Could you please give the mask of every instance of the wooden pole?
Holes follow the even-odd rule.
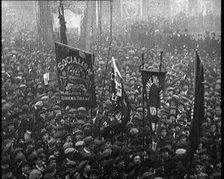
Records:
[[[106,67],[104,75],[103,84],[102,92],[101,97],[101,101],[104,95],[105,89],[104,91],[106,78],[107,77],[107,73],[108,63],[111,51],[112,37],[112,21],[113,23],[112,15],[113,7],[112,0],[110,2],[110,38],[109,47],[107,59],[106,63]]]
[[[102,2],[99,0],[98,3],[98,21],[99,35],[98,33],[99,37],[99,52],[101,52],[101,22],[102,8]]]
[[[160,136],[160,128],[159,130],[160,126],[160,121],[157,121],[156,127],[155,130],[156,134],[155,132],[155,138],[156,146],[158,141],[158,140]],[[158,108],[160,107],[158,107],[160,103],[160,97],[161,83],[161,79],[159,79],[159,91],[157,103],[156,112],[156,116],[158,116]],[[160,59],[159,72],[161,72],[162,68],[162,61],[163,55],[162,57],[163,51],[160,51]]]
[[[143,104],[143,126],[145,126],[145,104],[144,106],[145,102],[145,92],[144,88],[142,88],[143,90],[142,96],[143,100],[142,98]],[[144,53],[142,53],[142,59],[141,70],[144,70]],[[145,147],[145,133],[143,129],[143,147]],[[143,71],[142,72],[142,85],[143,83],[144,76]]]

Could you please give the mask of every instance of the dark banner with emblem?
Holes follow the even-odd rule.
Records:
[[[150,71],[142,70],[142,74],[143,90],[144,96],[148,109],[149,113],[150,121],[154,123],[157,123],[158,118],[157,114],[160,103],[160,92],[164,85],[165,77],[166,72],[162,72]]]
[[[57,74],[58,78],[61,97],[62,106],[66,106],[68,105],[76,108],[81,106],[89,108],[95,107],[96,103],[95,89],[94,78],[92,58],[92,54],[88,53],[64,44],[56,42],[55,45],[56,56],[57,66]]]

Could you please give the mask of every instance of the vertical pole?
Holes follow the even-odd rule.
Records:
[[[142,96],[143,100],[142,98],[143,104],[143,126],[145,126],[145,104],[144,106],[145,102],[145,91],[143,87],[142,89],[143,91]],[[144,70],[144,53],[142,53],[142,60],[141,69],[139,70]],[[145,147],[145,133],[143,129],[143,147]],[[142,85],[143,83],[144,75],[143,71],[141,71],[142,73]]]
[[[161,73],[162,65],[162,60],[163,56],[162,58],[163,51],[160,51],[160,63],[159,70]]]
[[[112,0],[110,0],[110,14],[111,12],[110,17],[110,40],[108,54],[106,63],[106,67],[104,75],[103,86],[101,96],[101,101],[104,95],[104,93],[105,89],[104,91],[105,85],[105,83],[107,75],[108,62],[109,60],[111,50],[112,46],[111,48],[112,40],[112,21],[113,21],[112,17],[112,13],[113,7]]]
[[[99,35],[99,52],[101,52],[101,21],[102,7],[102,2],[99,0],[98,3],[98,21]]]
[[[123,0],[120,0],[120,4],[121,12],[121,20],[123,17]]]
[[[142,2],[143,4],[142,0],[140,0],[140,16],[142,20],[143,16],[143,7],[141,6],[143,6]]]
[[[158,120],[156,125],[155,132],[155,141],[157,145],[158,140],[160,136],[159,129],[160,131],[159,127],[160,129],[160,121]],[[161,83],[161,79],[159,79],[159,91],[157,103],[156,112],[156,116],[158,116],[158,110],[160,102],[160,97]],[[162,58],[163,51],[160,51],[160,61],[159,72],[161,72],[162,68],[162,60],[163,56]]]
[[[92,112],[90,114],[91,118],[90,122],[91,126],[91,133],[93,136],[93,114],[92,107],[90,112]],[[94,53],[90,56],[92,57],[91,61],[92,59],[92,69],[94,64],[95,60],[94,62],[95,57]],[[94,70],[92,70],[93,72],[93,78],[94,76]],[[94,92],[95,90],[95,85],[94,87]]]

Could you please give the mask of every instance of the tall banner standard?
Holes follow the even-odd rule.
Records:
[[[55,45],[56,56],[57,66],[57,73],[59,85],[62,106],[66,106],[68,105],[76,108],[81,106],[84,107],[91,108],[95,107],[96,103],[95,88],[93,68],[92,55],[91,53],[88,53],[64,44],[56,42]]]
[[[155,132],[156,130],[156,125],[158,121],[158,117],[157,114],[160,103],[160,92],[164,85],[165,77],[166,72],[162,72],[150,71],[142,70],[142,74],[143,90],[144,97],[146,102],[149,113],[150,120],[151,126],[152,131]]]

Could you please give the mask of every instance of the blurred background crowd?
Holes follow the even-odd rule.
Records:
[[[129,24],[122,22],[113,22],[113,34],[111,50],[108,46],[110,33],[108,24],[104,24],[101,39],[101,44],[91,43],[91,51],[95,53],[94,68],[97,104],[96,108],[92,110],[81,107],[77,109],[68,106],[61,111],[59,90],[57,84],[57,70],[54,50],[50,48],[38,34],[34,20],[29,18],[23,19],[19,16],[14,16],[10,20],[9,15],[2,23],[2,111],[1,115],[2,123],[1,137],[2,145],[1,161],[2,178],[26,178],[30,179],[45,178],[75,178],[79,179],[114,178],[171,178],[175,179],[185,178],[187,166],[186,154],[194,96],[194,71],[195,51],[198,50],[200,58],[204,65],[205,114],[202,126],[202,135],[200,139],[199,150],[195,153],[190,172],[190,178],[221,178],[221,36],[215,32],[205,31],[198,33],[189,33],[189,29],[178,24],[161,17],[135,22]],[[128,95],[131,105],[131,118],[121,134],[102,137],[100,132],[96,134],[93,120],[99,105],[103,103],[103,111],[97,116],[103,120],[100,126],[100,131],[104,128],[103,123],[111,116],[110,67],[106,77],[106,84],[103,90],[104,72],[109,49],[115,59],[124,80],[124,88]],[[162,71],[167,72],[159,116],[161,123],[160,133],[156,151],[152,149],[152,141],[148,117],[144,126],[142,122],[143,115],[142,102],[142,81],[139,69],[142,61],[142,54],[144,54],[144,69],[158,70],[160,63],[160,51],[163,51]],[[50,80],[48,85],[44,85],[43,74],[49,72]],[[172,114],[172,101],[178,105],[178,112],[176,116]],[[142,145],[143,132],[146,137],[146,144]]]

